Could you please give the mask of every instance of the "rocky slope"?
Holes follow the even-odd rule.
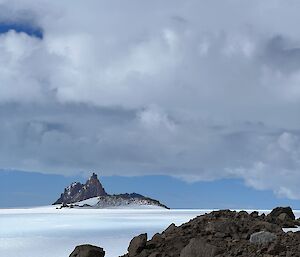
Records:
[[[97,176],[94,172],[92,175],[85,184],[81,184],[80,182],[75,182],[73,183],[69,186],[65,188],[64,193],[62,193],[60,197],[54,204],[68,204],[77,202],[85,200],[91,198],[99,196],[107,196],[107,194],[104,189]]]
[[[280,257],[300,257],[300,232],[289,232],[285,233],[282,228],[287,227],[300,225],[299,220],[295,220],[295,216],[289,207],[284,208],[280,207],[275,209],[268,215],[259,215],[257,211],[250,214],[244,211],[238,212],[227,210],[215,211],[205,215],[199,216],[188,222],[178,227],[172,224],[164,231],[156,234],[149,240],[147,240],[147,234],[142,234],[132,239],[128,248],[128,253],[122,257],[227,257],[231,256],[252,257]],[[81,249],[86,249],[87,246],[78,246],[76,255],[72,254],[69,257],[102,257],[106,254],[103,249],[99,248],[97,253],[91,254],[84,253]]]
[[[139,194],[134,193],[130,194],[126,193],[126,194],[100,196],[96,198],[92,198],[90,203],[88,199],[88,201],[84,201],[73,204],[72,207],[77,207],[75,206],[84,207],[102,208],[121,207],[131,207],[136,206],[134,207],[142,206],[146,207],[147,206],[156,206],[169,209],[168,208],[168,207],[162,204],[158,201],[144,196]]]
[[[164,208],[169,208],[158,201],[154,199],[149,198],[139,194],[134,193],[128,194],[129,193],[114,195],[108,195],[94,172],[85,184],[78,182],[73,183],[64,190],[60,197],[53,205],[62,204],[62,207],[69,207],[74,208],[74,207],[97,208],[127,207],[146,206],[156,206]]]

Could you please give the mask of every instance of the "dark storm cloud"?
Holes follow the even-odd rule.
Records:
[[[267,43],[265,54],[265,57],[267,61],[268,65],[269,65],[281,71],[290,73],[295,72],[297,72],[300,68],[300,47],[296,47],[287,39],[286,39],[282,36],[276,36],[271,39]],[[295,46],[300,46],[300,43],[296,43]]]
[[[295,25],[299,20],[299,2],[291,0],[287,1],[195,1],[77,1],[72,3],[57,1],[5,1],[1,0],[2,12],[0,22],[21,21],[43,31],[43,38],[16,29],[0,34],[0,167],[25,170],[67,174],[96,169],[107,175],[115,174],[122,175],[167,174],[190,181],[209,180],[232,177],[243,178],[248,185],[260,189],[271,189],[279,195],[300,199],[298,189],[300,154],[299,118],[300,98],[299,48],[300,36]]]

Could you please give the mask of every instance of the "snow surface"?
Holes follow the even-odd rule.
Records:
[[[83,206],[85,204],[92,205],[90,206],[96,205],[99,201],[99,197],[92,197],[94,198],[90,198],[86,200],[80,201],[72,204],[80,205],[78,206]]]
[[[68,257],[76,245],[88,243],[103,247],[106,251],[106,257],[115,257],[124,254],[132,237],[141,233],[147,232],[149,237],[156,233],[165,229],[169,224],[174,223],[178,225],[188,221],[198,215],[212,211],[210,210],[177,210],[155,209],[64,209],[58,210],[53,206],[26,209],[0,209],[0,256],[11,257]],[[294,211],[296,216],[300,217],[300,211]],[[269,211],[261,211],[266,213]]]

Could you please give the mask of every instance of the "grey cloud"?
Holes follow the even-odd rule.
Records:
[[[166,174],[192,181],[235,177],[244,179],[248,185],[261,189],[270,189],[282,196],[300,198],[295,191],[299,165],[298,143],[300,97],[299,82],[299,35],[293,24],[299,19],[296,2],[264,1],[241,2],[237,1],[110,1],[78,1],[71,6],[65,2],[44,0],[39,2],[27,0],[16,5],[17,1],[0,1],[6,8],[14,10],[15,19],[22,18],[22,9],[26,11],[44,31],[44,39],[38,39],[22,33],[11,32],[0,35],[0,122],[0,167],[67,174],[93,169],[100,170],[106,175],[116,174],[121,175]],[[280,179],[288,173],[294,179]],[[286,19],[277,20],[283,14]]]
[[[32,24],[36,22],[37,18],[36,19],[37,14],[32,9],[26,8],[18,8],[15,4],[9,5],[1,0],[0,5],[0,22],[9,22],[7,23],[16,22],[30,23]]]
[[[296,47],[297,45],[300,46],[300,44],[299,43],[293,46],[289,41],[282,36],[275,36],[267,43],[265,55],[267,61],[269,65],[281,71],[286,72],[295,72],[299,71],[300,67],[300,47]]]

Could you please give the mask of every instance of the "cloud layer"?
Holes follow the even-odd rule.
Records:
[[[78,1],[70,3],[66,1],[0,1],[0,24],[17,23],[33,27],[44,33],[42,38],[28,33],[13,30],[0,34],[0,167],[4,169],[16,169],[68,174],[95,169],[106,175],[116,174],[124,175],[166,174],[182,178],[189,181],[218,179],[232,177],[243,178],[248,185],[258,189],[270,189],[280,196],[300,199],[298,187],[300,160],[300,122],[299,118],[300,96],[300,34],[295,25],[300,19],[297,11],[300,5],[296,0],[281,1],[275,0],[243,2],[235,0],[219,1],[137,1]]]

